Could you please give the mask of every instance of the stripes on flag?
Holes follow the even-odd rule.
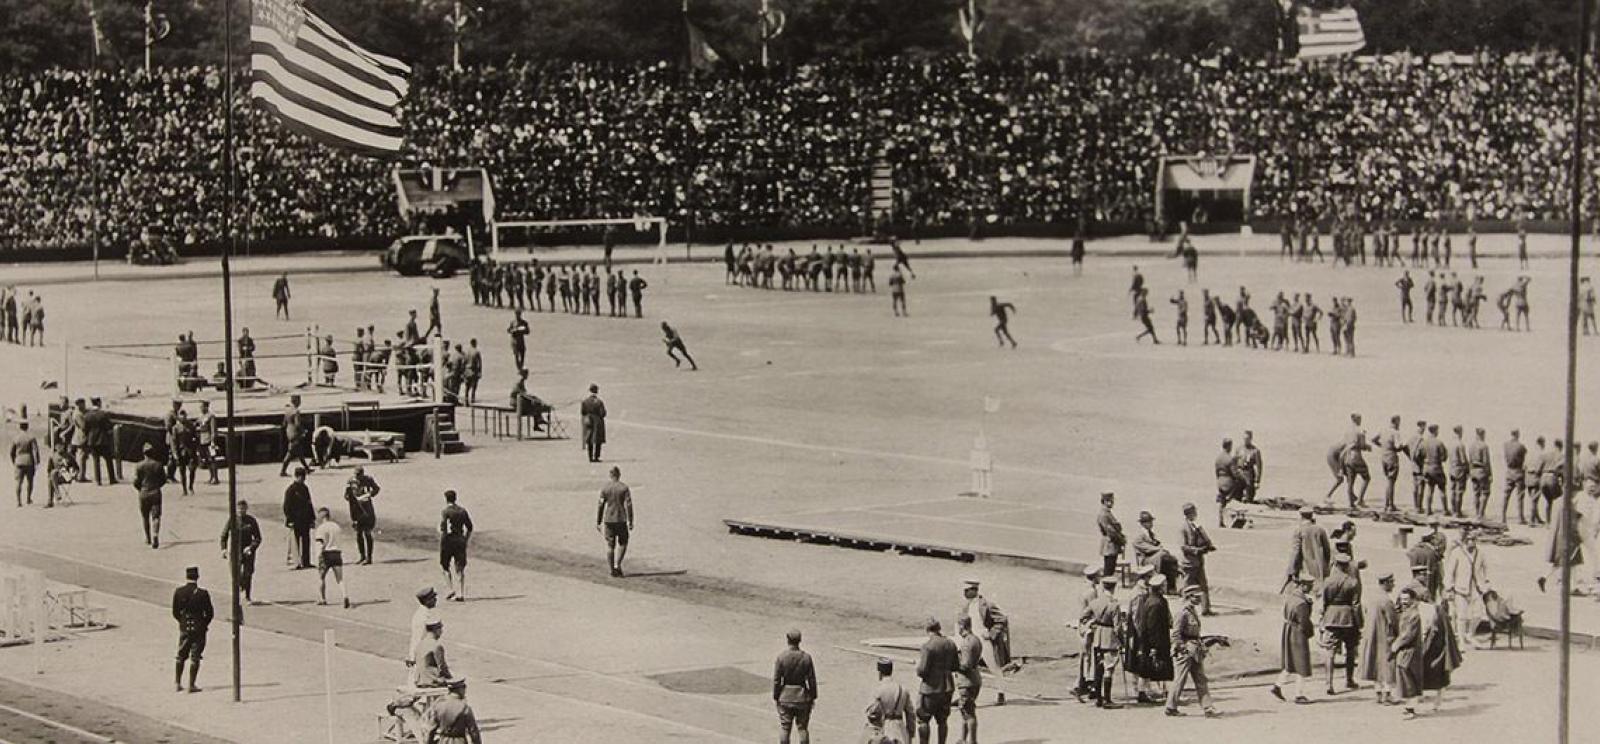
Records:
[[[285,126],[322,143],[379,157],[400,151],[403,131],[395,110],[409,91],[410,66],[397,59],[368,50],[353,42],[303,6],[300,0],[254,0],[252,4],[251,45],[251,97],[276,114]]]
[[[1302,7],[1297,18],[1299,50],[1297,56],[1300,60],[1353,53],[1365,47],[1365,37],[1356,11],[1353,7],[1336,10],[1319,10]]]

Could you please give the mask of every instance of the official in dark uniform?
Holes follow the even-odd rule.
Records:
[[[192,565],[186,569],[187,583],[175,590],[172,601],[172,614],[179,627],[179,639],[175,672],[175,687],[178,692],[184,692],[182,680],[185,662],[189,662],[189,676],[188,693],[199,692],[196,681],[206,643],[207,632],[214,615],[214,610],[209,593],[198,586],[199,568]]]
[[[1518,507],[1519,524],[1526,525],[1525,510],[1525,498],[1526,491],[1524,473],[1524,468],[1528,453],[1527,447],[1520,442],[1520,430],[1512,429],[1510,439],[1502,445],[1505,467],[1505,484],[1502,505],[1501,523],[1509,524],[1508,510],[1514,493]]]
[[[530,332],[530,326],[523,317],[521,310],[516,310],[512,321],[508,327],[507,332],[510,338],[514,362],[518,370],[525,369],[526,349],[526,338]]]
[[[580,409],[582,421],[582,438],[590,462],[600,462],[603,445],[606,441],[606,407],[598,395],[598,386],[592,383],[589,387],[590,395],[582,401]]]
[[[812,657],[800,648],[802,637],[800,630],[792,629],[786,633],[787,647],[775,659],[772,694],[779,718],[781,744],[789,744],[791,729],[798,730],[800,744],[809,744],[809,722],[812,709],[817,698],[817,684]]]
[[[448,695],[434,702],[429,713],[432,735],[429,744],[482,744],[481,733],[472,708],[465,702],[466,684],[465,678],[457,678],[448,682]]]
[[[256,556],[263,539],[259,524],[255,518],[248,513],[249,509],[247,501],[239,500],[236,506],[236,518],[225,525],[220,538],[220,546],[223,552],[224,560],[229,560],[230,538],[236,528],[238,533],[240,542],[239,585],[246,602],[254,604],[252,593]]]
[[[1209,583],[1205,568],[1206,554],[1216,551],[1214,545],[1197,520],[1197,507],[1191,503],[1186,503],[1183,507],[1184,523],[1181,535],[1181,550],[1180,567],[1183,577],[1183,588],[1185,592],[1192,587],[1199,589],[1201,596],[1201,607],[1204,615],[1213,615],[1209,594]]]
[[[1092,626],[1093,649],[1095,665],[1095,685],[1098,695],[1096,706],[1103,708],[1120,708],[1111,698],[1111,688],[1114,680],[1113,673],[1116,666],[1121,647],[1118,629],[1121,612],[1115,591],[1118,581],[1114,575],[1101,577],[1102,593],[1091,601],[1080,618],[1080,623],[1087,627]]]
[[[283,509],[286,527],[291,530],[297,570],[311,568],[311,533],[316,521],[316,513],[309,489],[305,482],[308,469],[300,467],[295,470],[294,481],[286,488],[283,504]]]
[[[1209,683],[1203,664],[1206,653],[1201,631],[1200,606],[1204,595],[1198,587],[1190,586],[1184,588],[1184,604],[1172,628],[1171,636],[1174,670],[1174,678],[1169,690],[1165,708],[1165,716],[1182,716],[1178,703],[1186,683],[1193,680],[1199,702],[1207,717],[1214,717],[1218,715],[1209,693]]]
[[[1115,499],[1113,492],[1103,492],[1101,496],[1102,507],[1096,522],[1101,536],[1100,551],[1103,560],[1102,577],[1115,577],[1118,563],[1126,543],[1126,538],[1119,522],[1112,512]]]
[[[937,725],[939,742],[947,741],[948,721],[954,689],[953,675],[959,665],[959,653],[955,644],[941,633],[941,624],[936,618],[929,618],[925,625],[928,637],[921,648],[916,670],[921,683],[919,689],[919,700],[915,710],[919,744],[928,744],[930,737],[930,720]]]
[[[1232,452],[1233,442],[1229,437],[1222,441],[1222,451],[1214,461],[1214,470],[1217,482],[1218,522],[1220,528],[1225,527],[1225,511],[1228,503],[1239,497],[1240,487],[1235,456]]]
[[[139,504],[147,544],[154,549],[159,547],[159,537],[162,508],[162,487],[168,480],[163,466],[155,457],[155,446],[148,442],[143,445],[143,460],[136,466],[133,485],[138,494]]]
[[[1361,608],[1361,584],[1352,574],[1351,557],[1343,553],[1335,553],[1334,566],[1322,587],[1323,616],[1321,624],[1327,639],[1328,695],[1335,694],[1332,682],[1336,656],[1342,652],[1344,657],[1346,689],[1357,690],[1354,675],[1363,619]]]

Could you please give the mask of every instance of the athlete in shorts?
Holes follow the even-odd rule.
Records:
[[[610,470],[611,481],[602,488],[597,508],[596,528],[603,536],[607,542],[609,574],[614,577],[624,577],[621,565],[626,554],[631,531],[634,525],[634,516],[630,488],[620,480],[620,468],[613,466]]]
[[[698,371],[697,365],[688,351],[680,335],[664,320],[660,325],[664,335],[663,341],[667,348],[667,355],[673,359],[676,367],[681,367],[682,361],[688,361],[691,365],[691,371]],[[678,358],[678,353],[683,355],[682,359]]]
[[[332,519],[330,510],[326,507],[318,509],[318,524],[312,533],[312,540],[318,552],[317,567],[319,578],[319,605],[327,605],[326,588],[328,574],[332,572],[344,609],[350,609],[351,603],[343,582],[343,566],[342,551],[339,544],[342,533],[341,527]]]
[[[440,526],[440,564],[444,574],[447,588],[445,599],[465,602],[465,574],[468,542],[474,528],[469,514],[466,509],[457,504],[457,493],[453,490],[443,492],[446,505],[442,510]]]

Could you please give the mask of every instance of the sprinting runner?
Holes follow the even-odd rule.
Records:
[[[895,258],[895,262],[893,268],[897,271],[903,266],[913,279],[917,277],[911,266],[907,255],[901,247],[897,239],[891,241],[890,245]]]
[[[1006,342],[1010,343],[1013,349],[1017,348],[1017,344],[1009,332],[1008,328],[1009,314],[1017,312],[1015,306],[1011,303],[998,301],[995,296],[990,296],[990,302],[991,308],[990,313],[992,317],[996,318],[996,324],[994,331],[999,346],[1003,348]]]
[[[691,365],[691,371],[697,371],[698,367],[683,342],[680,335],[664,320],[660,325],[664,335],[663,341],[667,348],[667,354],[674,362],[676,367],[681,367],[682,361],[688,361]],[[684,355],[681,360],[677,355],[678,351]]]

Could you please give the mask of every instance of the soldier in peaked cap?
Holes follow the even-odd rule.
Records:
[[[1114,492],[1105,492],[1100,495],[1102,507],[1097,520],[1097,525],[1101,536],[1100,551],[1102,558],[1102,577],[1114,576],[1118,562],[1126,544],[1126,538],[1119,522],[1112,511],[1115,501]]]
[[[1086,695],[1098,700],[1098,689],[1092,689],[1092,681],[1094,677],[1093,656],[1093,625],[1082,622],[1081,618],[1087,613],[1092,602],[1099,594],[1100,565],[1093,561],[1085,562],[1083,574],[1088,583],[1080,595],[1077,610],[1069,624],[1077,630],[1083,647],[1079,656],[1079,678],[1073,690],[1074,697],[1081,703]]]
[[[1121,642],[1118,631],[1121,609],[1115,594],[1117,579],[1113,576],[1102,576],[1100,580],[1103,591],[1091,601],[1080,618],[1080,622],[1091,629],[1095,684],[1097,695],[1096,706],[1103,708],[1120,708],[1111,698],[1112,676],[1120,652]]]
[[[1206,652],[1201,632],[1200,605],[1204,598],[1204,592],[1197,586],[1189,586],[1184,589],[1184,603],[1173,625],[1170,640],[1173,655],[1174,675],[1165,706],[1165,716],[1181,716],[1178,706],[1179,699],[1187,682],[1193,681],[1199,702],[1207,717],[1214,717],[1218,715],[1209,694],[1209,685],[1203,662]]]
[[[982,655],[981,662],[993,674],[1002,674],[1012,661],[1009,643],[1009,622],[1007,616],[996,606],[980,593],[980,582],[975,579],[968,579],[963,582],[964,603],[958,617],[966,617],[970,620],[973,633],[980,640]],[[1004,705],[1005,696],[1002,691],[998,695],[998,705]]]

